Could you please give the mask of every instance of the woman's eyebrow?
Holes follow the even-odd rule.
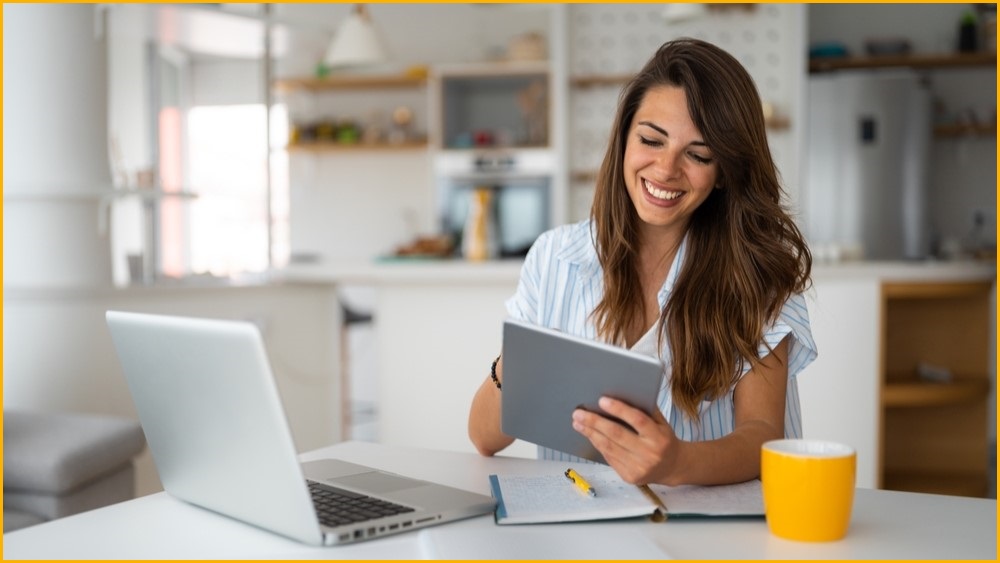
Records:
[[[651,122],[645,121],[641,121],[637,123],[640,125],[645,126],[650,128],[665,136],[669,137],[668,132],[659,126]],[[707,144],[703,141],[697,140],[699,141],[692,141],[690,145],[707,147]]]

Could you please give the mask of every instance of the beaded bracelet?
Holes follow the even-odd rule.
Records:
[[[500,354],[492,363],[490,371],[490,377],[493,382],[496,386],[499,391],[501,388],[501,383],[498,378],[496,372],[496,366],[500,359]]]

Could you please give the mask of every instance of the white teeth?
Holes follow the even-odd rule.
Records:
[[[683,192],[677,191],[672,191],[662,190],[654,187],[649,184],[648,181],[644,180],[645,187],[649,193],[658,199],[665,200],[672,200],[681,196]]]

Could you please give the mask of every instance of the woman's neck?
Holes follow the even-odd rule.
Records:
[[[682,237],[676,237],[670,238],[662,236],[655,239],[646,238],[640,244],[637,267],[641,286],[642,314],[638,324],[627,331],[626,338],[629,348],[658,321],[661,311],[658,296],[674,261],[681,242]]]

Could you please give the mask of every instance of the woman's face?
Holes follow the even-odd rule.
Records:
[[[693,213],[707,198],[717,183],[718,166],[711,151],[690,116],[684,88],[666,85],[652,88],[647,91],[629,127],[623,163],[625,181],[630,198],[643,224],[643,233],[664,233],[679,238],[685,231]]]

